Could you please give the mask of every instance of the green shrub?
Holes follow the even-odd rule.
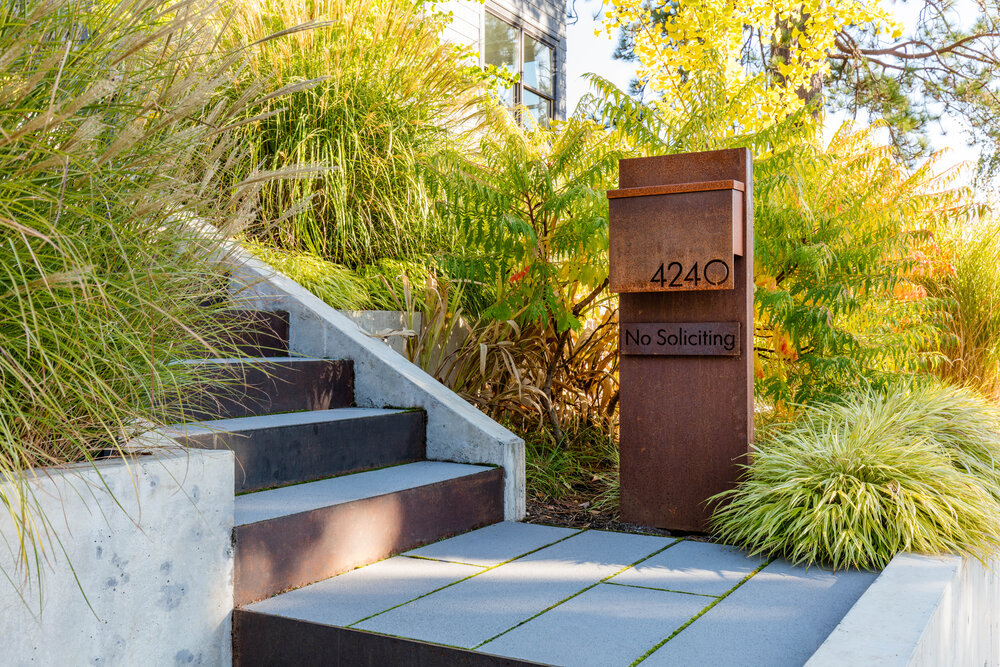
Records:
[[[567,422],[563,441],[556,441],[549,432],[537,428],[522,420],[518,422],[507,422],[507,426],[522,436],[525,442],[527,492],[535,497],[559,499],[578,494],[590,497],[588,510],[616,513],[619,505],[618,450],[616,438],[605,430],[581,421]]]
[[[797,145],[786,154],[761,159],[755,166],[754,208],[755,242],[755,352],[758,374],[754,393],[777,408],[831,398],[860,383],[887,385],[900,375],[925,369],[933,361],[941,338],[939,300],[928,297],[913,284],[913,253],[936,223],[954,206],[960,194],[948,189],[929,163],[911,174],[892,157],[890,149],[875,142],[871,130],[855,132],[847,128],[840,131],[825,148]]]
[[[469,57],[471,52],[440,41],[444,18],[423,0],[315,0],[307,3],[281,0],[239,0],[232,4],[232,32],[241,38],[256,39],[303,24],[313,27],[254,45],[250,50],[252,75],[272,82],[275,89],[311,81],[316,84],[253,109],[254,120],[245,127],[245,140],[259,163],[276,170],[297,163],[321,166],[324,171],[266,186],[262,200],[263,221],[251,231],[281,248],[307,251],[353,269],[385,257],[398,258],[443,247],[449,237],[432,216],[432,195],[426,182],[428,160],[444,147],[460,142],[458,129],[476,114],[483,74]],[[266,221],[282,220],[272,227]]]
[[[350,269],[305,252],[286,251],[253,242],[244,243],[252,253],[271,266],[297,282],[335,309],[360,310],[369,308],[372,302],[367,282]]]
[[[371,308],[379,310],[392,310],[405,309],[401,304],[404,292],[410,290],[416,304],[422,307],[426,305],[423,294],[427,288],[434,264],[432,258],[415,254],[405,259],[396,259],[384,258],[358,268],[357,272],[365,281],[371,295]]]
[[[602,391],[615,383],[602,383],[598,377],[610,376],[609,364],[598,363],[599,369],[587,374],[586,388],[577,392],[574,360],[588,340],[605,341],[607,336],[591,336],[585,325],[606,321],[616,306],[607,290],[608,210],[606,192],[612,185],[620,153],[603,126],[577,116],[552,128],[523,126],[502,110],[472,157],[453,154],[441,174],[451,197],[441,204],[444,218],[455,225],[460,240],[457,251],[448,258],[452,278],[488,286],[494,302],[483,314],[500,321],[515,319],[528,336],[542,335],[546,343],[544,366],[536,371],[551,427],[558,437],[564,405],[591,396],[604,405],[611,403],[610,392]],[[613,325],[602,328],[601,333],[613,332]]]
[[[934,383],[910,383],[889,391],[862,390],[848,395],[841,402],[816,404],[803,408],[795,422],[761,436],[738,488],[713,499],[728,502],[714,513],[713,526],[720,539],[758,553],[779,555],[798,563],[837,567],[882,568],[901,550],[932,554],[959,553],[986,560],[1000,545],[1000,414],[996,408],[970,391]]]

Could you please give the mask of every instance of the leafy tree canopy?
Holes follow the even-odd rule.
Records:
[[[658,104],[674,110],[712,97],[739,101],[740,114],[730,129],[730,136],[758,130],[812,103],[816,113],[823,104],[828,110],[843,110],[886,122],[897,155],[910,163],[929,154],[927,133],[934,121],[946,112],[965,121],[970,140],[982,149],[981,173],[988,177],[1000,171],[1000,129],[994,121],[1000,111],[997,82],[1000,65],[1000,7],[983,1],[924,0],[906,5],[899,13],[916,18],[907,29],[885,5],[875,0],[808,1],[738,0],[735,4],[708,0],[614,0],[606,30],[619,32],[617,57],[638,62],[638,77],[632,86],[656,99]]]

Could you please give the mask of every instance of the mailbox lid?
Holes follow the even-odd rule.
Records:
[[[734,256],[743,255],[744,223],[744,187],[742,182],[729,180],[703,183],[685,183],[610,191],[609,248],[610,269],[609,287],[612,292],[650,292],[734,289]]]

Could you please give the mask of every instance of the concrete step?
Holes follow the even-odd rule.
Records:
[[[167,430],[167,434],[189,447],[233,450],[236,458],[236,493],[254,491],[425,459],[425,432],[426,414],[422,411],[413,411],[355,408],[334,409],[236,418],[178,425]]]
[[[254,358],[181,360],[176,363],[205,365],[207,376],[215,378],[198,389],[191,391],[180,400],[188,422],[243,417],[304,410],[324,410],[352,406],[354,399],[354,381],[353,362],[349,360],[332,360],[286,357],[258,357]]]
[[[441,462],[423,461],[238,496],[235,508],[235,604],[239,606],[318,581],[389,556],[455,534],[503,520],[503,471],[499,468]]]

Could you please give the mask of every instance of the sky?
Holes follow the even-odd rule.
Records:
[[[567,109],[571,114],[579,99],[589,91],[583,76],[588,73],[595,73],[612,81],[622,88],[626,88],[634,73],[634,64],[614,60],[612,55],[616,45],[615,41],[603,35],[595,36],[594,31],[601,26],[600,20],[594,20],[594,14],[602,11],[602,4],[593,0],[569,0],[571,7],[575,5],[575,10],[579,18],[575,24],[567,26]],[[571,17],[567,23],[573,22]]]
[[[571,113],[580,98],[589,91],[583,75],[592,72],[610,80],[622,88],[626,88],[634,73],[634,64],[614,60],[612,56],[617,41],[604,35],[594,36],[595,29],[600,28],[601,2],[597,0],[569,0],[569,5],[579,17],[575,23],[567,26],[567,109]],[[939,164],[943,170],[968,161],[975,163],[979,152],[968,146],[961,125],[956,121],[947,117],[933,127],[929,137],[934,150],[947,149]],[[849,118],[844,114],[831,114],[827,119],[825,132],[828,138]],[[916,20],[912,12],[907,13],[899,3],[891,5],[904,23],[909,25]],[[972,176],[970,167],[967,175]],[[857,122],[865,122],[862,117]]]

